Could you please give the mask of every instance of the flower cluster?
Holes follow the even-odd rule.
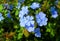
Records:
[[[56,10],[55,7],[51,7],[51,9],[50,10],[53,18],[56,18],[58,15]]]
[[[0,21],[4,19],[4,18],[0,12]]]
[[[46,14],[42,13],[44,12],[39,12],[39,14],[36,14],[36,20],[39,26],[43,26],[47,25],[48,18],[46,18]]]
[[[41,37],[41,35],[40,28],[36,28],[35,30],[34,22],[35,24],[34,17],[32,16],[27,15],[29,14],[28,6],[23,6],[20,11],[19,14],[19,16],[20,20],[19,18],[20,26],[24,27],[30,32],[34,32],[36,37]],[[47,19],[46,14],[41,11],[40,13],[39,11],[39,13],[35,15],[36,21],[36,22],[38,25],[39,26],[46,26],[47,25],[48,17]],[[57,12],[54,7],[51,7],[50,11],[51,10],[52,17],[55,18],[58,16]],[[36,9],[40,7],[40,4],[36,2],[32,3],[33,4],[29,7],[35,10]]]
[[[29,14],[28,6],[23,6],[20,11],[19,14],[19,16],[20,20],[19,18],[20,24],[20,26],[24,27],[30,32],[34,32],[36,37],[41,37],[40,29],[38,28],[35,29],[34,24],[34,17],[32,16],[27,15]],[[46,14],[45,14],[42,12],[40,12],[40,13],[36,15],[36,20],[39,26],[42,26],[45,25],[43,26],[47,25],[48,18],[46,18]],[[31,4],[30,8],[35,9],[40,7],[39,3],[34,3],[36,2],[32,3],[32,6]]]
[[[7,17],[10,18],[11,18],[10,11],[7,13]]]
[[[20,9],[22,9],[19,13],[19,17],[22,18],[23,16],[28,14],[29,10],[28,11],[28,6],[24,6]]]
[[[26,0],[18,0],[18,2],[22,3]]]
[[[41,37],[41,35],[40,28],[36,28],[34,31],[35,33],[36,38],[37,37]]]
[[[26,22],[25,26],[28,31],[30,32],[34,31],[34,22],[33,18],[34,20],[33,16],[27,16],[26,18]]]
[[[9,10],[12,10],[14,6],[13,5],[9,5]]]
[[[25,7],[22,7],[22,9],[19,13],[20,21],[19,19],[20,23],[20,26],[24,27],[30,32],[34,31],[34,22],[33,18],[34,20],[33,16],[29,16],[28,13],[29,11],[27,6],[23,6]],[[25,17],[25,15],[26,15],[26,16]]]
[[[33,9],[35,9],[40,7],[39,3],[35,2],[31,4],[33,5],[29,6]]]

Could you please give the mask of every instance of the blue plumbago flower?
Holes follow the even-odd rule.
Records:
[[[56,11],[55,7],[51,7],[50,12],[51,10],[52,17],[54,18],[58,17],[57,11]]]
[[[19,12],[19,16],[20,18],[24,17],[25,13],[22,11]]]
[[[18,9],[20,9],[21,3],[18,2],[18,5],[15,7]]]
[[[23,17],[23,16],[28,14],[29,10],[28,11],[28,6],[24,6],[20,9],[22,9],[19,13],[19,17]]]
[[[18,2],[22,3],[26,0],[18,0]]]
[[[43,26],[47,25],[48,18],[45,16],[47,15],[42,12],[40,12],[40,13],[36,15],[36,20],[39,26]]]
[[[29,6],[33,9],[35,9],[40,7],[39,3],[35,2],[31,4],[33,5]]]
[[[11,18],[11,16],[9,12],[7,15],[8,18]]]
[[[13,5],[10,5],[9,8],[11,11],[13,9]]]
[[[4,18],[0,12],[0,21],[4,19]]]
[[[35,27],[31,26],[29,26],[25,28],[30,32],[34,32]]]
[[[34,31],[36,37],[41,37],[41,35],[40,28],[36,28]]]
[[[20,19],[19,22],[20,20],[20,25],[21,27],[25,27],[26,21],[25,17],[21,18]]]
[[[7,2],[6,4],[3,4],[5,10],[6,7],[7,10],[9,6]]]
[[[23,26],[24,27],[30,32],[34,31],[34,22],[33,18],[34,20],[33,16],[25,16],[27,17],[20,18],[20,26]]]
[[[34,31],[34,22],[33,18],[34,20],[33,16],[27,16],[26,18],[26,22],[27,21],[25,26],[28,31],[30,32]]]
[[[22,9],[23,13],[28,14],[29,10],[28,11],[28,6],[24,6],[20,9]]]

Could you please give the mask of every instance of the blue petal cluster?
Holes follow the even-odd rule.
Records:
[[[28,11],[28,6],[23,6],[21,9],[20,13],[19,11],[19,17],[22,18],[23,16],[28,14],[29,10]]]
[[[30,32],[34,31],[34,22],[33,18],[34,20],[33,16],[29,16],[28,13],[29,11],[27,6],[23,6],[21,9],[21,11],[19,13],[20,21],[19,19],[20,23],[20,26],[24,27]]]
[[[4,18],[0,12],[0,21],[4,19]]]
[[[41,37],[41,35],[40,28],[36,28],[34,31],[35,33],[36,38],[37,37]]]
[[[39,12],[39,14],[36,14],[36,20],[39,26],[43,26],[47,25],[48,18],[45,16],[47,15],[42,12]]]
[[[31,4],[33,5],[29,6],[33,9],[35,9],[40,7],[39,3],[35,2]]]
[[[8,3],[4,4],[3,3],[4,9],[6,8],[7,10],[9,7]]]
[[[51,7],[50,10],[53,18],[59,17],[58,16],[57,12],[55,8],[56,7]]]
[[[34,22],[33,18],[34,20],[33,16],[27,16],[20,19],[20,26],[23,26],[24,27],[30,32],[34,31]]]
[[[8,14],[7,12],[7,17],[10,18],[11,18],[10,11]]]
[[[9,10],[12,10],[13,9],[13,5],[9,5]]]
[[[18,2],[22,3],[26,0],[18,0]]]

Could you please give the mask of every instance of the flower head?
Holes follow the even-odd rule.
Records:
[[[27,16],[20,19],[20,25],[24,27],[30,32],[34,31],[34,20],[32,19],[35,19],[31,16]]]
[[[21,9],[20,13],[19,11],[19,17],[22,18],[23,16],[28,14],[29,10],[28,11],[28,6],[23,6]]]
[[[58,17],[57,11],[56,11],[55,7],[51,7],[50,12],[51,10],[52,17],[54,18]]]
[[[26,0],[18,0],[18,2],[22,3]]]
[[[36,38],[37,37],[41,37],[40,28],[36,28],[34,31],[35,33]]]
[[[47,25],[48,18],[46,18],[46,14],[45,14],[42,12],[40,12],[40,13],[36,15],[36,20],[39,26],[43,26]]]
[[[12,10],[13,9],[13,5],[9,5],[9,10]]]
[[[7,15],[8,18],[11,18],[11,16],[9,12]]]
[[[33,5],[29,6],[33,9],[35,9],[40,7],[39,3],[35,2],[31,4]]]
[[[4,4],[3,3],[4,9],[8,9],[9,7],[8,3]]]
[[[23,13],[28,14],[29,10],[28,11],[28,6],[24,6],[20,9],[22,9]]]

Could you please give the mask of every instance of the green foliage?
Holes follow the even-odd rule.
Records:
[[[55,36],[55,29],[54,29],[56,24],[54,23],[55,24],[49,23],[48,22],[48,26],[45,28],[47,29],[46,32],[48,32],[52,35],[50,36]]]
[[[22,38],[23,34],[24,33],[18,33],[18,37],[17,38],[18,40]]]
[[[0,4],[0,12],[2,12],[3,8],[2,4]]]
[[[16,16],[18,16],[19,12],[20,11],[16,10],[15,15]]]

